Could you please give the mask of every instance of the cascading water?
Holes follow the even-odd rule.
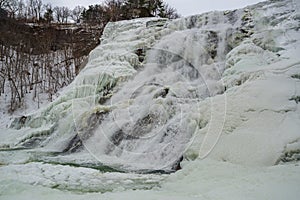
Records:
[[[93,131],[92,135],[89,139],[84,141],[84,145],[95,157],[106,164],[113,165],[120,165],[124,168],[137,170],[141,169],[152,170],[175,170],[197,127],[192,119],[193,113],[199,112],[198,107],[198,103],[204,99],[224,92],[224,87],[221,82],[220,79],[224,69],[224,63],[215,63],[212,59],[221,60],[220,55],[224,55],[224,52],[218,52],[217,46],[225,46],[219,41],[226,41],[216,33],[213,40],[208,40],[211,35],[212,31],[204,31],[197,29],[191,30],[179,31],[162,38],[160,42],[147,52],[145,66],[135,75],[134,79],[122,85],[104,105],[112,108],[110,112],[103,114],[102,120]],[[210,45],[215,45],[213,51],[216,51],[213,59],[207,49]],[[207,64],[210,59],[212,64]]]

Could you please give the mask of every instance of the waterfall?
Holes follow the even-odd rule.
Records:
[[[174,20],[153,18],[139,19],[109,23],[104,30],[100,45],[90,53],[87,65],[79,74],[71,85],[61,92],[61,96],[47,107],[34,113],[16,119],[11,126],[16,137],[11,137],[0,143],[0,147],[5,149],[16,148],[40,148],[44,151],[59,153],[66,155],[88,151],[102,165],[106,165],[120,170],[139,171],[173,171],[180,168],[179,163],[184,159],[204,158],[210,155],[221,160],[228,149],[219,145],[217,152],[213,151],[221,136],[226,139],[226,134],[232,133],[245,119],[232,113],[241,105],[234,90],[243,91],[243,84],[251,80],[260,79],[267,75],[260,69],[264,65],[270,65],[281,60],[277,52],[283,49],[279,40],[274,40],[274,34],[278,38],[284,37],[284,32],[277,29],[270,33],[271,25],[285,23],[289,26],[288,20],[294,19],[296,27],[297,15],[288,16],[285,11],[281,20],[275,20],[270,13],[254,10],[256,6],[232,11],[211,12]],[[237,162],[247,162],[245,157],[229,158]],[[259,9],[274,9],[266,7],[267,3],[260,3]],[[266,161],[256,160],[263,163],[274,163],[275,157]],[[231,98],[227,101],[227,92]],[[264,20],[259,20],[262,15]]]
[[[191,118],[194,113],[201,114],[198,108],[198,103],[206,98],[224,93],[224,87],[220,81],[224,68],[224,62],[214,62],[221,60],[224,53],[217,50],[219,46],[224,46],[224,38],[216,32],[198,29],[190,29],[192,30],[177,31],[164,37],[146,53],[146,59],[143,66],[132,79],[122,85],[104,105],[113,109],[109,112],[104,114],[101,121],[93,131],[92,136],[84,142],[85,147],[98,159],[105,164],[114,165],[122,165],[122,168],[131,169],[164,170],[168,171],[176,169],[196,130],[195,119]]]

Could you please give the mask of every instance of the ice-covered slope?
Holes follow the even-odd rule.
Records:
[[[87,65],[60,98],[44,109],[34,114],[17,119],[10,127],[22,130],[15,131],[7,130],[12,134],[1,141],[3,148],[24,148],[43,147],[46,151],[65,152],[81,151],[83,146],[95,157],[103,163],[108,165],[131,169],[170,170],[176,168],[182,157],[188,159],[203,158],[209,155],[217,159],[230,161],[236,163],[258,165],[272,165],[276,163],[289,143],[297,143],[299,136],[297,101],[298,96],[297,79],[298,60],[291,51],[297,52],[299,19],[295,1],[274,1],[239,10],[222,12],[212,12],[201,15],[170,21],[163,19],[139,19],[108,24],[103,34],[101,45],[91,52]]]
[[[300,75],[300,36],[299,32],[300,22],[299,2],[290,0],[278,0],[265,2],[236,11],[212,12],[171,21],[153,18],[109,23],[104,31],[101,44],[91,52],[88,63],[75,80],[56,101],[44,109],[15,120],[10,129],[0,131],[2,153],[0,163],[7,165],[0,168],[3,173],[2,179],[7,179],[16,171],[22,182],[50,187],[58,183],[57,188],[74,190],[74,184],[63,171],[65,164],[107,170],[107,166],[126,171],[172,171],[180,168],[179,163],[184,160],[183,171],[173,175],[162,184],[162,190],[175,191],[180,183],[189,185],[192,190],[176,191],[182,195],[191,193],[199,197],[216,197],[212,190],[204,189],[214,185],[215,181],[200,182],[204,165],[215,166],[221,177],[236,186],[243,180],[238,176],[243,176],[249,182],[266,180],[260,174],[269,179],[285,179],[285,175],[295,177],[285,183],[289,184],[300,183],[299,167],[285,162],[298,163],[300,150],[300,113],[299,109],[300,95],[299,79]],[[40,181],[28,181],[26,175],[31,170],[22,170],[23,163],[31,162],[25,165],[31,169],[42,168],[37,177]],[[53,166],[41,162],[55,164],[61,173],[53,176],[52,182],[48,183],[45,178],[52,170]],[[231,167],[240,170],[232,180],[226,173]],[[231,192],[223,192],[227,188],[217,184],[219,193],[231,196]],[[195,189],[189,181],[202,186],[202,190]],[[286,186],[295,198],[295,187]],[[281,183],[272,185],[270,190],[285,185]],[[129,176],[130,181],[134,184],[138,178]],[[111,184],[125,184],[122,179]],[[215,177],[212,171],[205,180]],[[89,188],[89,184],[80,179],[81,184],[88,184],[83,188]],[[87,171],[85,176],[92,176],[93,172]],[[284,175],[274,176],[278,171]],[[200,161],[208,158],[215,161]],[[155,181],[160,182],[160,178],[154,177]],[[262,185],[256,184],[255,191]],[[194,172],[190,169],[196,169],[201,171]],[[267,170],[261,174],[259,170]],[[253,173],[256,178],[249,177]],[[124,195],[134,194],[129,192]]]

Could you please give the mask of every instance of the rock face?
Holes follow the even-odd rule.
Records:
[[[280,1],[269,1],[235,11],[213,12],[170,21],[165,19],[150,18],[110,23],[105,28],[100,45],[90,53],[87,65],[56,101],[45,108],[29,116],[16,119],[9,130],[10,134],[1,133],[0,147],[5,149],[26,148],[41,148],[42,151],[64,153],[58,157],[40,156],[38,160],[64,162],[63,156],[69,159],[73,153],[82,153],[87,151],[102,164],[122,170],[147,171],[171,171],[179,168],[178,164],[182,159],[187,160],[210,158],[243,165],[270,166],[280,161],[289,152],[298,152],[300,148],[299,84],[300,60],[297,54],[300,49],[300,32],[299,3],[291,0]],[[13,130],[14,126],[22,129]]]

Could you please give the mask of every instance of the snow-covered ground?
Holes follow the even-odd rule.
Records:
[[[155,187],[150,190],[135,190],[129,188],[138,178],[141,182],[143,178],[136,175],[117,176],[119,174],[101,175],[99,172],[90,170],[76,170],[64,169],[64,171],[54,167],[44,171],[49,174],[44,177],[38,177],[43,167],[41,166],[37,169],[31,169],[35,164],[28,165],[27,174],[22,172],[17,181],[6,179],[0,183],[0,191],[1,199],[21,200],[28,199],[85,199],[104,199],[109,200],[126,199],[137,200],[141,199],[150,200],[162,199],[167,200],[206,200],[210,199],[235,200],[246,200],[269,199],[279,200],[286,199],[298,199],[300,194],[300,188],[299,184],[300,176],[300,166],[292,164],[267,167],[250,167],[238,165],[206,159],[190,162],[185,165],[183,170],[171,175],[161,183],[160,187]],[[87,188],[91,190],[97,188],[99,192],[108,181],[111,187],[105,188],[109,192],[102,193],[98,192],[86,193]],[[72,188],[75,184],[79,185],[82,191],[71,191],[61,190],[62,186]],[[18,172],[13,166],[4,173]],[[151,181],[156,182],[158,180],[153,177],[147,177],[151,187]],[[43,182],[46,187],[42,187],[37,181],[42,181],[43,178],[48,180]],[[36,182],[32,184],[24,184],[29,182]],[[29,170],[36,170],[30,173]],[[48,187],[52,185],[52,190]],[[45,164],[44,169],[48,168]],[[70,176],[66,179],[64,176]]]
[[[298,199],[300,194],[300,113],[299,109],[300,95],[300,33],[300,2],[291,0],[278,0],[265,2],[236,11],[212,12],[171,21],[153,18],[109,23],[104,32],[101,45],[91,52],[87,66],[54,102],[21,121],[15,120],[12,126],[16,129],[1,129],[0,134],[0,197],[4,199],[163,199]],[[139,172],[169,172],[179,167],[179,161],[182,169],[170,175]]]

